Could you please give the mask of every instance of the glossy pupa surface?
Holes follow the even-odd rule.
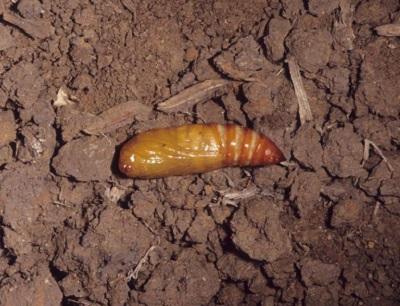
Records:
[[[276,164],[285,159],[281,151],[269,138],[262,134],[238,125],[202,124],[191,124],[174,127],[154,129],[138,134],[124,144],[121,149],[119,159],[119,168],[121,172],[130,177],[145,178],[154,178],[202,173],[229,166],[260,166]]]

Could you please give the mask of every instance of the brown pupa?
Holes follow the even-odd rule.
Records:
[[[285,160],[281,151],[269,138],[262,134],[238,125],[204,124],[191,124],[182,126],[148,130],[135,136],[124,144],[121,149],[119,159],[119,168],[121,172],[130,177],[145,178],[155,178],[202,173],[225,167],[236,166],[262,166],[280,163]]]

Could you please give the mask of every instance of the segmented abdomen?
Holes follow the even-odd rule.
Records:
[[[227,166],[254,166],[272,164],[278,163],[284,160],[284,157],[282,153],[274,143],[267,137],[250,129],[235,125],[215,125],[218,131],[219,136],[224,144],[225,144],[222,150],[225,157],[225,162]]]
[[[119,168],[126,176],[148,178],[183,175],[197,173],[201,173],[228,166],[255,166],[279,163],[284,160],[283,154],[273,142],[265,136],[250,129],[234,125],[204,124],[193,124],[161,129],[154,129],[137,135],[127,142],[121,149],[119,161]]]

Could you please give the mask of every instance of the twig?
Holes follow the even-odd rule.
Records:
[[[223,95],[226,91],[227,85],[231,82],[221,79],[215,80],[207,80],[194,85],[182,91],[176,95],[157,105],[158,110],[167,112],[176,110],[183,106],[187,108],[199,103],[204,102],[212,98]]]
[[[300,74],[300,70],[298,65],[293,57],[289,57],[287,61],[289,69],[289,71],[293,84],[299,107],[299,114],[301,125],[309,121],[313,120],[313,118],[307,95],[305,91],[302,79]]]
[[[372,146],[376,152],[382,159],[386,164],[390,172],[394,172],[394,169],[387,158],[385,156],[378,146],[373,142],[367,139],[364,139],[364,150],[362,166],[363,168],[366,162],[369,158],[369,153],[371,145]]]
[[[400,23],[394,23],[392,24],[388,24],[379,26],[375,28],[376,31],[378,35],[392,37],[400,36]]]
[[[150,254],[157,246],[153,245],[147,250],[145,254],[140,260],[133,271],[130,273],[129,273],[127,277],[128,281],[132,279],[135,280],[138,278],[138,275],[141,270],[143,266],[147,261]]]

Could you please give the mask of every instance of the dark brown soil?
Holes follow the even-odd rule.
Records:
[[[373,27],[400,21],[399,0],[252,0],[183,1],[147,0],[90,1],[86,0],[2,0],[0,4],[0,305],[113,305],[185,305],[400,305],[400,38],[378,36]],[[122,177],[114,167],[119,145],[135,133],[152,127],[204,121],[243,124],[268,135],[281,147],[288,159],[288,164],[256,169],[226,169],[200,175],[151,180],[136,180]],[[143,111],[131,117],[126,123],[96,134],[81,132],[95,116],[124,102],[136,100],[148,108],[200,81],[218,78],[232,80],[232,84],[222,96],[210,99],[182,112],[168,113]],[[297,100],[286,62],[290,56],[299,64],[314,120],[300,126]],[[364,145],[367,138],[382,152],[371,146],[368,159],[364,161]],[[64,92],[66,105],[56,107]]]

